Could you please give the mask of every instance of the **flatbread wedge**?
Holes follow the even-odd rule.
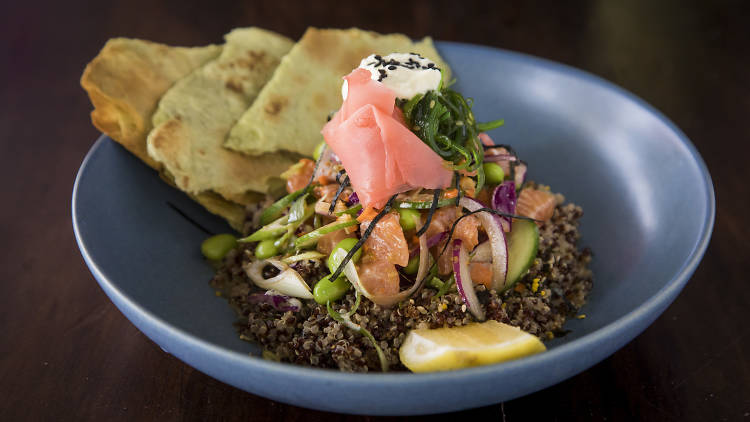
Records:
[[[230,148],[252,156],[280,150],[288,151],[310,156],[315,147],[322,139],[320,131],[328,115],[339,108],[342,100],[340,95],[343,76],[359,65],[361,59],[371,54],[388,54],[394,52],[415,52],[436,62],[446,72],[446,78],[450,78],[450,70],[437,52],[429,37],[416,42],[401,34],[384,35],[357,29],[325,29],[309,28],[300,40],[284,58],[271,79],[261,92],[256,100],[232,129],[225,145]]]
[[[245,205],[257,200],[257,193],[267,193],[270,179],[277,177],[299,158],[287,153],[277,152],[251,157],[225,149],[223,143],[231,128],[252,102],[273,73],[284,55],[292,48],[293,42],[287,38],[275,33],[257,28],[240,28],[232,31],[225,36],[226,43],[219,57],[178,81],[164,94],[152,119],[154,128],[147,137],[147,150],[150,157],[163,165],[180,189],[192,195],[214,192],[229,201]]]
[[[160,164],[147,155],[146,136],[152,128],[152,117],[163,94],[177,81],[220,54],[222,47],[214,45],[194,48],[174,47],[138,39],[116,38],[108,41],[100,53],[87,66],[81,79],[81,85],[87,92],[95,108],[91,114],[94,125],[150,166],[160,171],[160,176],[174,187],[174,179],[161,168]],[[242,231],[245,217],[244,206],[224,199],[214,192],[204,192],[191,197],[211,212],[222,217],[236,230]]]
[[[123,38],[115,38],[108,41],[97,56],[86,67],[80,81],[82,87],[86,90],[95,109],[91,113],[91,118],[95,127],[112,138],[151,167],[158,169],[158,163],[148,156],[146,148],[146,135],[151,129],[151,118],[162,95],[177,81],[219,55],[222,47],[214,45],[193,48],[173,47],[144,40]]]

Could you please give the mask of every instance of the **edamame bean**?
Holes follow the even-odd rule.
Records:
[[[412,230],[416,228],[415,218],[418,219],[422,216],[418,211],[412,209],[404,208],[398,208],[399,218],[399,222],[403,230]]]
[[[505,177],[505,174],[501,166],[495,163],[484,163],[483,166],[485,177],[486,183],[489,184],[496,185],[502,183]]]
[[[274,256],[278,254],[278,249],[275,243],[276,239],[267,239],[258,243],[255,250],[255,256],[259,259],[266,259]]]
[[[325,141],[321,141],[316,147],[313,153],[313,157],[316,162],[320,157],[323,151],[326,146],[326,142]]]
[[[410,259],[407,266],[406,267],[405,266],[403,271],[407,274],[412,275],[417,273],[418,272],[419,264],[420,260],[418,255]]]
[[[354,246],[357,242],[357,239],[353,238],[346,238],[338,242],[333,249],[331,255],[330,254],[327,261],[327,265],[332,274],[337,269],[341,261],[335,258],[334,257],[334,252],[340,248],[344,249],[348,253]],[[362,252],[361,247],[354,255],[351,261],[356,263],[360,259]]]
[[[204,240],[201,245],[201,252],[207,259],[217,261],[223,259],[228,252],[237,246],[237,240],[232,234],[219,234],[210,237]]]
[[[342,276],[332,282],[329,274],[317,282],[313,289],[314,300],[318,303],[323,305],[330,301],[332,302],[339,299],[344,296],[349,289],[351,285],[347,279]]]

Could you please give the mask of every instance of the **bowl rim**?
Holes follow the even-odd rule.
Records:
[[[715,220],[716,208],[714,187],[707,167],[694,145],[678,127],[658,110],[636,95],[615,84],[589,72],[564,64],[522,53],[498,48],[466,43],[439,41],[437,47],[446,46],[475,49],[494,54],[501,54],[512,60],[528,63],[558,72],[570,77],[584,80],[616,93],[652,114],[671,131],[687,149],[701,174],[706,194],[707,213],[700,230],[700,237],[681,267],[659,291],[632,311],[609,323],[587,334],[539,354],[508,362],[450,371],[427,373],[346,373],[333,369],[326,369],[276,362],[225,348],[200,338],[172,325],[150,312],[117,288],[116,283],[109,279],[93,259],[81,234],[77,209],[79,188],[83,173],[96,153],[109,138],[102,134],[86,154],[77,173],[72,193],[71,205],[73,229],[77,244],[85,262],[101,287],[118,308],[124,306],[128,311],[140,316],[143,323],[154,328],[154,332],[202,352],[239,365],[248,370],[256,369],[287,376],[310,377],[341,384],[359,384],[364,382],[375,388],[388,386],[395,383],[406,386],[433,381],[458,381],[499,371],[519,369],[525,366],[545,365],[594,346],[624,330],[637,327],[671,303],[690,278],[701,260],[709,244]],[[148,335],[154,343],[158,343],[152,336]],[[130,320],[140,329],[140,325]]]

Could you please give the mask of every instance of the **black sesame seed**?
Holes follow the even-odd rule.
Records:
[[[396,70],[397,67],[393,65],[391,65],[387,68],[390,70]]]

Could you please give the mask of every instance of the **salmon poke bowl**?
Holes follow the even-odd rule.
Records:
[[[264,345],[263,355],[269,359],[348,371],[446,370],[518,357],[545,349],[537,338],[550,339],[561,334],[567,317],[576,316],[593,284],[588,264],[592,256],[588,249],[577,249],[578,222],[583,210],[542,186],[526,180],[527,166],[510,145],[499,146],[484,132],[501,127],[504,121],[476,122],[469,100],[447,86],[440,68],[432,61],[417,54],[399,53],[364,57],[359,67],[344,77],[343,104],[322,129],[323,138],[312,158],[303,158],[281,175],[286,181],[286,196],[268,199],[248,212],[245,237],[218,235],[205,240],[202,247],[208,259],[223,261],[211,284],[238,311],[241,338]],[[466,336],[477,343],[471,348]]]
[[[685,136],[656,110],[630,93],[587,73],[540,59],[492,48],[349,30],[310,30],[296,43],[267,30],[233,29],[224,45],[189,48],[158,46],[139,40],[117,39],[89,64],[82,81],[95,107],[91,120],[106,134],[84,159],[73,193],[73,227],[84,259],[106,294],[135,325],[164,350],[205,373],[244,390],[299,406],[349,413],[396,415],[434,413],[485,405],[531,393],[577,374],[616,351],[646,328],[673,301],[699,263],[710,236],[714,215],[713,189],[704,163]],[[161,84],[118,92],[129,65],[157,76]]]

